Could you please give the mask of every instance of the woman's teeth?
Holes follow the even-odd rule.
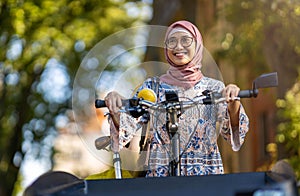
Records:
[[[175,53],[175,56],[180,57],[186,54],[186,52],[182,52],[178,53]]]

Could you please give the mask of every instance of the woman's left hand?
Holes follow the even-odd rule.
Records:
[[[233,84],[231,84],[227,85],[224,89],[222,95],[223,93],[223,97],[225,97],[227,103],[229,103],[235,101],[235,98],[238,96],[240,89],[237,85]]]
[[[240,101],[235,98],[238,96],[240,89],[237,85],[233,84],[228,84],[224,89],[222,93],[224,98],[225,98],[227,103],[228,103],[228,109],[231,114],[237,114],[237,112],[239,112],[240,105]]]

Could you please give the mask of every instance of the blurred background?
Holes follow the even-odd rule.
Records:
[[[109,165],[96,158],[82,141],[83,136],[100,135],[107,131],[106,119],[103,115],[103,111],[94,109],[92,102],[83,109],[93,111],[96,115],[81,120],[85,122],[79,136],[73,114],[72,101],[73,83],[82,60],[95,45],[108,36],[128,28],[143,25],[160,25],[167,26],[177,20],[189,20],[198,26],[203,36],[205,46],[212,56],[221,72],[225,83],[236,83],[243,89],[252,88],[252,81],[262,73],[278,72],[279,87],[262,90],[257,98],[241,100],[251,121],[250,129],[243,147],[239,152],[234,152],[220,140],[219,142],[226,173],[268,171],[277,160],[286,159],[292,165],[299,181],[300,173],[300,82],[299,78],[300,58],[300,2],[296,0],[244,0],[240,1],[228,0],[174,0],[170,1],[158,0],[60,0],[0,0],[0,195],[18,195],[40,175],[50,170],[67,171],[81,178],[107,170]],[[148,47],[140,52],[130,51],[126,63],[131,62],[164,61],[162,50],[154,47]],[[123,72],[122,62],[116,61],[105,69],[107,84]],[[128,35],[128,40],[133,39],[136,34]],[[114,50],[121,50],[122,46],[118,45]]]

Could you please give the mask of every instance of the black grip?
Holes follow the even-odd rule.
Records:
[[[105,136],[101,137],[95,140],[95,145],[97,149],[97,150],[101,150],[104,149],[111,143],[110,136]]]
[[[95,107],[98,108],[106,107],[106,104],[104,100],[96,99],[95,103]]]
[[[252,90],[241,90],[238,95],[238,97],[243,98],[245,98],[256,97],[258,93],[258,90],[256,89]]]

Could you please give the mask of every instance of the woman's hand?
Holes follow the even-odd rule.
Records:
[[[106,105],[109,110],[109,111],[111,114],[115,114],[119,112],[119,111],[122,106],[122,99],[124,99],[121,95],[114,91],[113,91],[109,93],[108,93],[104,100],[105,100]]]
[[[230,85],[227,85],[223,91],[223,95],[225,98],[227,103],[231,103],[232,102],[236,100],[234,99],[238,96],[240,89],[239,87],[233,84],[228,84]]]
[[[238,126],[239,124],[239,115],[240,101],[235,99],[238,96],[240,89],[239,87],[233,84],[230,84],[226,86],[222,93],[225,98],[227,103],[228,103],[228,110],[230,115],[231,123],[232,126]]]
[[[120,112],[119,112],[122,106],[122,99],[125,99],[120,94],[114,91],[113,91],[109,93],[108,93],[104,100],[105,100],[105,102],[110,114],[111,114],[113,121],[117,128],[119,126],[120,116]]]

